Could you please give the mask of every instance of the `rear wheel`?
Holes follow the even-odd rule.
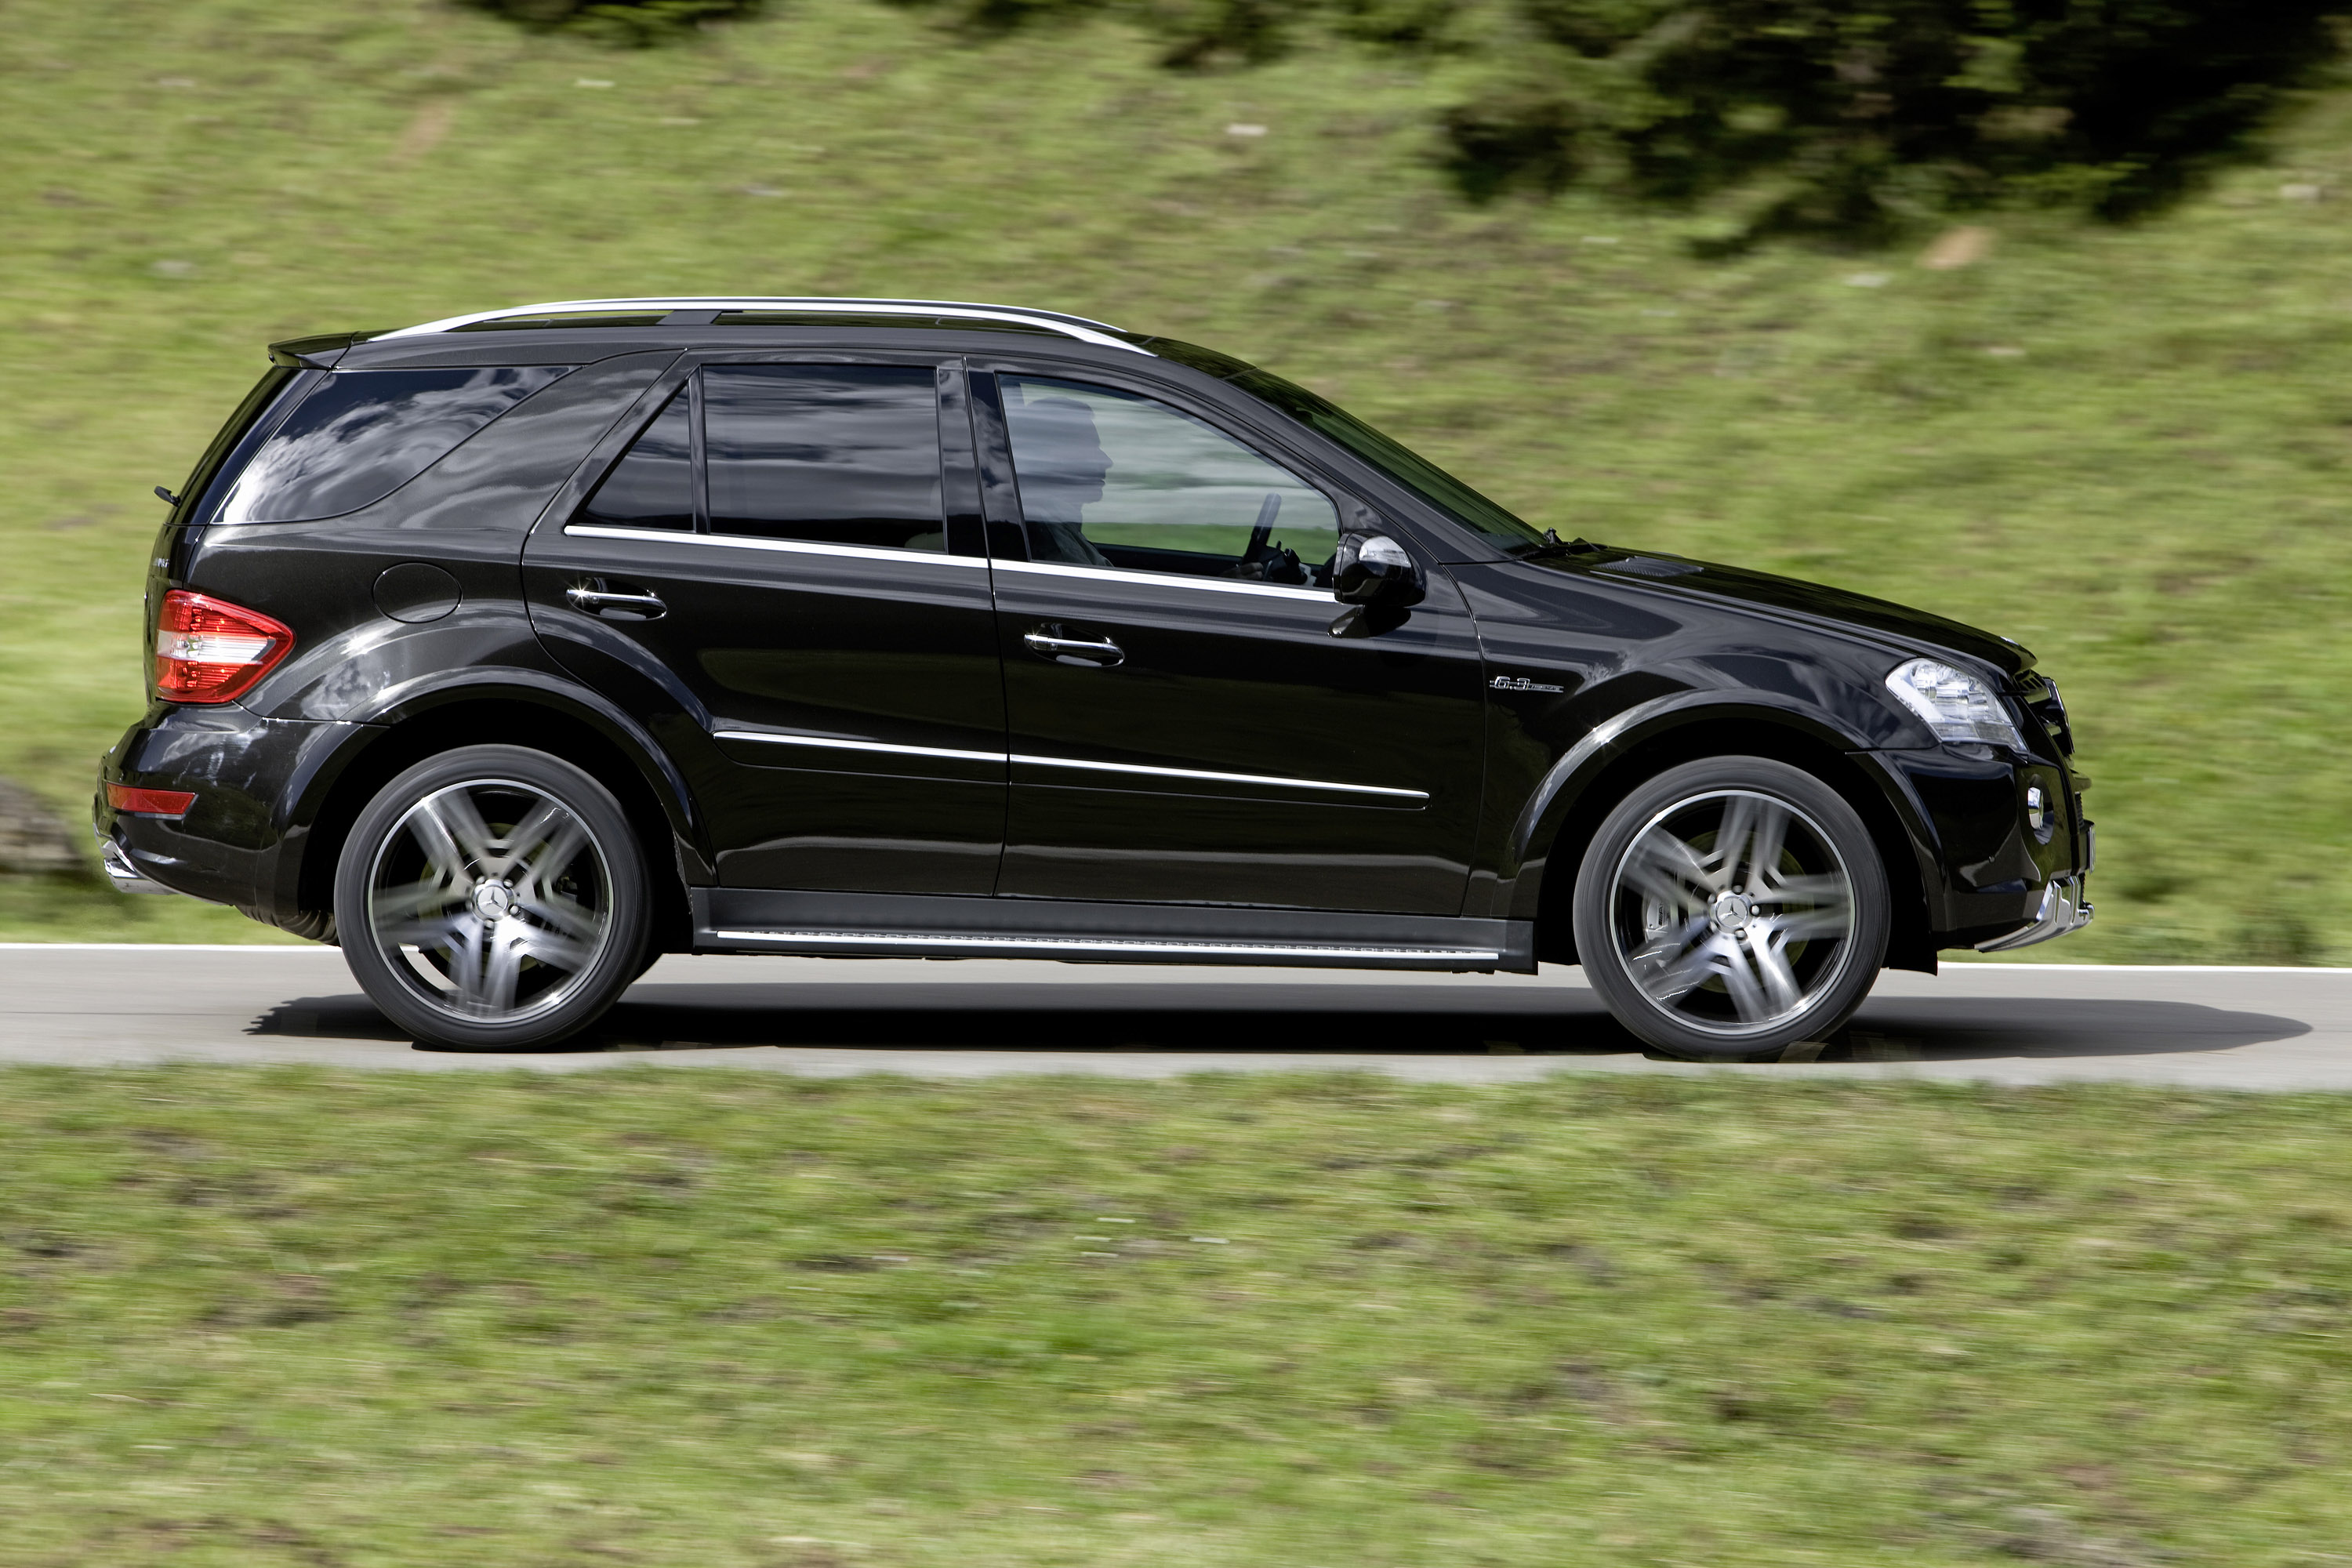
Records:
[[[339,863],[334,902],[343,949],[357,981],[390,1019],[422,1042],[462,1049],[514,1049],[553,1045],[595,1022],[641,971],[646,954],[650,898],[643,857],[622,808],[604,787],[578,767],[541,752],[488,744],[456,750],[412,767],[388,784],[355,822]]]
[[[1853,805],[1821,780],[1789,764],[1755,757],[1727,757],[1684,764],[1636,788],[1605,820],[1580,866],[1572,907],[1577,950],[1590,983],[1629,1031],[1665,1054],[1696,1060],[1772,1058],[1801,1040],[1821,1038],[1843,1025],[1866,996],[1883,963],[1890,921],[1886,879],[1873,839]]]

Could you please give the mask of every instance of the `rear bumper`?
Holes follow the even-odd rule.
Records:
[[[304,830],[296,814],[364,725],[264,719],[235,704],[184,709],[159,703],[125,734],[101,763],[92,819],[109,879],[121,892],[175,892],[237,908],[257,920],[299,931],[301,914],[289,904]],[[184,816],[165,816],[115,810],[108,802],[107,784],[191,793],[196,797]]]

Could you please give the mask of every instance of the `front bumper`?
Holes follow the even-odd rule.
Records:
[[[2062,936],[2086,924],[2092,917],[2086,885],[2095,865],[2095,832],[2083,809],[2085,781],[2061,757],[2023,756],[1987,747],[1884,751],[1873,754],[1889,783],[1906,797],[1919,837],[1916,841],[1933,940],[1938,948],[2004,952]],[[2027,797],[2038,788],[2044,803],[2037,827]]]

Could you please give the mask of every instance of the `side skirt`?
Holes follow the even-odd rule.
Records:
[[[1533,921],[1211,906],[727,889],[692,889],[696,952],[943,958],[1026,957],[1096,963],[1192,963],[1534,973]]]

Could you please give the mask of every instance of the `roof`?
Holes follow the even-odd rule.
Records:
[[[1058,333],[1088,343],[1147,353],[1129,335],[1105,323],[1062,313],[989,304],[951,301],[817,297],[727,297],[631,298],[552,301],[456,316],[383,333],[374,342],[494,327],[500,322],[578,315],[582,326],[604,324],[592,318],[624,312],[698,313],[700,319],[674,323],[679,325],[706,325],[718,314],[747,311],[964,319],[1021,325]]]

